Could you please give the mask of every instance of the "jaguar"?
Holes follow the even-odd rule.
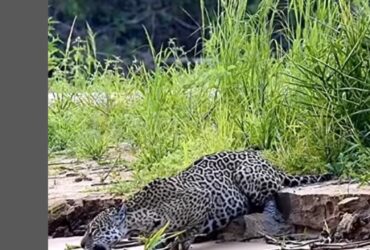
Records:
[[[267,202],[273,200],[278,191],[284,187],[291,187],[326,181],[332,179],[332,174],[314,175],[290,175],[284,172],[270,162],[263,155],[261,150],[247,149],[240,151],[227,151],[206,155],[193,162],[190,166],[175,176],[153,180],[118,206],[109,208],[99,213],[88,225],[85,233],[81,241],[81,248],[88,250],[109,250],[122,239],[135,235],[148,236],[167,224],[166,232],[182,231],[183,233],[167,247],[174,249],[188,250],[198,234],[207,234],[223,228],[234,218],[251,212],[253,207],[264,207]]]

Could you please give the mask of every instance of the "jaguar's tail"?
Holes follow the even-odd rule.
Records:
[[[288,187],[292,187],[299,186],[307,184],[311,184],[316,183],[323,182],[331,180],[332,180],[336,177],[332,174],[314,175],[309,175],[297,176],[289,175],[285,174],[283,177],[283,186]]]

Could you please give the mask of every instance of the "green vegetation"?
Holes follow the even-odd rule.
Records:
[[[167,229],[169,225],[168,221],[166,224],[147,238],[143,238],[142,240],[144,243],[144,250],[152,250],[156,248],[159,244],[168,243],[170,239],[174,239],[176,242],[176,238],[183,233],[184,233],[184,231],[180,231],[171,233],[166,233],[166,229]]]
[[[272,57],[270,48],[272,25],[267,18],[269,13],[278,14],[275,1],[263,1],[256,13],[248,14],[245,9],[245,0],[220,1],[222,6],[218,18],[207,27],[211,32],[210,38],[205,39],[203,55],[206,60],[194,67],[184,67],[180,64],[158,67],[167,57],[179,58],[184,52],[175,46],[158,51],[151,47],[157,66],[154,71],[148,71],[139,63],[132,65],[128,74],[123,74],[117,59],[100,62],[96,59],[96,48],[92,30],[85,39],[70,37],[65,42],[63,51],[58,49],[60,42],[53,33],[51,19],[49,25],[49,69],[53,68],[53,74],[49,78],[49,92],[60,93],[49,107],[49,154],[64,150],[69,154],[96,159],[101,158],[110,146],[128,141],[138,149],[137,160],[132,167],[137,182],[130,182],[130,189],[156,178],[171,175],[184,168],[201,155],[223,150],[242,149],[253,145],[264,149],[268,158],[288,171],[300,173],[316,173],[330,171],[340,175],[369,179],[370,165],[370,7],[368,1],[357,1],[357,15],[351,15],[346,1],[312,0],[293,0],[289,8],[290,14],[298,24],[293,31],[291,26],[283,25],[293,47],[281,57]],[[123,183],[113,191],[125,193],[128,189]]]

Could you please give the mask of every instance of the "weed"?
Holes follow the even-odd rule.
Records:
[[[152,250],[156,248],[159,244],[164,242],[168,242],[169,239],[174,238],[175,238],[181,234],[185,232],[184,231],[174,232],[170,234],[166,234],[165,232],[169,225],[169,222],[162,227],[151,235],[146,239],[144,239],[144,250]]]
[[[108,149],[109,143],[109,139],[105,134],[101,134],[94,130],[90,130],[92,131],[84,131],[84,133],[80,135],[78,135],[78,137],[76,141],[76,151],[77,155],[90,158],[93,160],[98,160],[102,158],[107,151]]]

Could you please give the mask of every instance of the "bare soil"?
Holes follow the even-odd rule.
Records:
[[[62,201],[67,200],[76,200],[88,197],[93,197],[106,196],[106,189],[108,188],[118,181],[132,181],[132,173],[127,166],[136,160],[133,150],[128,144],[122,144],[115,148],[111,148],[104,159],[99,161],[89,160],[83,160],[62,155],[53,157],[53,159],[49,160],[48,191],[48,198],[49,208]],[[126,162],[126,166],[121,163]],[[119,164],[115,164],[118,160]]]

